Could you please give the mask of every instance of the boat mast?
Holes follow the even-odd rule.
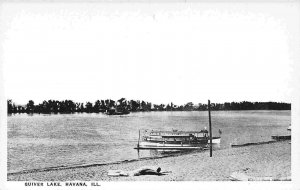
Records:
[[[210,100],[208,100],[208,107],[209,121],[209,131],[210,145],[210,157],[212,157],[212,135],[211,120],[210,105]]]

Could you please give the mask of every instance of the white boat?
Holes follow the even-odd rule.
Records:
[[[151,130],[153,131],[145,132],[145,133],[142,137],[141,141],[139,140],[137,147],[134,149],[144,149],[167,150],[186,150],[201,149],[205,149],[209,146],[210,140],[209,135],[207,130],[195,131],[179,131],[175,130],[169,131],[157,131]],[[221,140],[221,137],[212,137],[212,143],[213,145],[218,144],[220,144]]]

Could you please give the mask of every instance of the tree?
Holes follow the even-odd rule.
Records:
[[[82,102],[80,105],[80,112],[84,112],[85,108]]]
[[[29,101],[26,105],[26,112],[29,113],[34,113],[35,109],[34,101],[33,100],[29,100]]]
[[[87,102],[85,106],[86,108],[86,112],[88,113],[92,113],[93,111],[93,107],[92,103],[88,102]]]
[[[132,100],[130,101],[131,111],[136,112],[134,111],[138,111],[139,107],[139,103],[136,101]]]
[[[31,100],[24,106],[17,105],[10,99],[7,100],[7,114],[16,113],[54,113],[63,113],[86,112],[90,113],[95,112],[96,113],[111,109],[117,109],[117,111],[133,111],[131,112],[140,111],[170,111],[174,110],[179,111],[191,111],[195,110],[202,111],[207,110],[208,107],[207,104],[201,104],[200,102],[196,108],[193,103],[189,102],[183,106],[177,106],[172,103],[166,105],[162,104],[158,105],[154,104],[153,105],[149,102],[134,100],[127,101],[124,97],[116,101],[110,100],[98,100],[93,104],[88,101],[85,105],[82,103],[75,103],[71,100],[66,100],[62,101],[52,100],[44,101],[36,106],[33,100]],[[242,102],[225,102],[224,104],[216,103],[211,103],[211,109],[214,110],[291,110],[291,103],[275,102],[252,102],[244,101]]]
[[[118,102],[117,109],[117,110],[122,112],[127,111],[128,111],[128,107],[127,102],[125,98],[122,98],[117,101]]]
[[[192,111],[193,109],[193,103],[192,102],[188,102],[188,103],[184,105],[184,110],[187,111]]]
[[[166,110],[167,111],[171,111],[171,106],[168,104],[167,103]]]
[[[147,111],[147,107],[145,102],[143,100],[140,105],[141,109],[141,111]]]
[[[13,107],[12,100],[10,99],[8,100],[7,101],[7,113],[10,114],[13,112]]]
[[[107,108],[105,104],[104,100],[101,100],[100,111],[100,112],[104,112],[108,109]]]
[[[93,108],[94,112],[99,113],[101,108],[101,102],[98,100],[97,100],[94,105],[94,110]]]

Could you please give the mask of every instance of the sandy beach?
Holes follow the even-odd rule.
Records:
[[[192,153],[178,156],[136,161],[118,163],[114,164],[98,166],[92,166],[80,168],[64,169],[24,173],[18,173],[8,174],[8,181],[70,181],[74,180],[93,181],[225,181],[232,180],[232,174],[241,174],[244,176],[250,176],[251,180],[258,181],[267,179],[276,180],[291,180],[291,145],[288,140],[274,143],[219,150],[213,152],[213,157],[209,157],[209,151]],[[117,170],[132,171],[145,166],[157,166],[161,167],[162,171],[169,171],[166,175],[157,176],[153,175],[111,177],[107,175],[109,170]]]

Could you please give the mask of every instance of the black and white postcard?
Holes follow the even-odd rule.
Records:
[[[299,93],[300,1],[192,1],[188,0],[160,1],[112,1],[82,0],[58,1],[22,0],[16,1],[1,1],[0,6],[0,35],[1,126],[1,189],[121,189],[185,188],[240,189],[295,189],[299,188],[297,167],[299,163]]]

